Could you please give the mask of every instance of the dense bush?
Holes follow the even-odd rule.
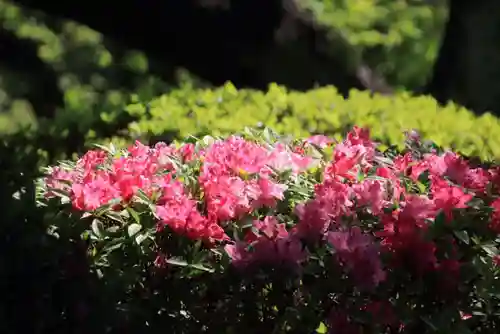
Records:
[[[47,177],[40,182],[40,203],[53,213],[56,234],[71,231],[86,242],[91,267],[106,287],[98,296],[107,301],[107,313],[87,305],[83,324],[96,324],[95,315],[119,333],[155,333],[166,328],[175,333],[298,333],[325,332],[325,323],[331,333],[429,333],[433,332],[492,333],[498,328],[499,254],[499,169],[472,166],[454,152],[441,152],[434,144],[421,142],[417,133],[410,131],[403,153],[392,149],[379,151],[366,130],[355,128],[342,143],[336,143],[326,136],[314,136],[304,141],[275,135],[270,131],[257,132],[247,129],[242,136],[231,136],[224,139],[209,137],[177,145],[160,143],[153,147],[138,144],[120,151],[111,146],[89,151],[76,162],[67,161],[48,169]]]
[[[472,112],[451,104],[444,107],[439,106],[434,99],[427,97],[413,97],[408,94],[399,94],[395,96],[372,96],[367,92],[353,91],[347,100],[330,87],[321,88],[304,93],[289,91],[282,87],[272,85],[267,93],[248,90],[236,90],[229,84],[224,87],[213,90],[196,90],[188,87],[175,90],[154,100],[147,104],[135,104],[128,107],[128,112],[139,120],[130,124],[128,131],[131,138],[144,138],[161,135],[173,138],[182,138],[189,135],[199,136],[206,134],[225,135],[240,131],[246,126],[264,126],[269,127],[280,133],[303,137],[313,134],[342,135],[354,124],[369,127],[374,137],[386,144],[399,144],[402,139],[402,132],[414,128],[443,147],[452,147],[468,155],[475,155],[483,157],[500,157],[500,143],[497,134],[500,129],[499,120],[488,113],[476,118]]]

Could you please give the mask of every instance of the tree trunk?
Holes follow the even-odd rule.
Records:
[[[479,114],[488,111],[500,115],[500,1],[490,0],[450,0],[450,12],[438,58],[435,64],[432,77],[426,88],[426,93],[433,95],[440,103],[445,103],[451,100],[472,110]]]

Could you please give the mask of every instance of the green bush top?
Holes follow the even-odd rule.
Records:
[[[425,137],[444,147],[453,148],[467,155],[473,155],[485,158],[495,158],[500,156],[500,146],[496,134],[500,129],[500,121],[489,113],[477,117],[466,109],[453,104],[442,107],[431,97],[414,97],[407,93],[390,96],[373,95],[368,92],[351,91],[349,98],[345,98],[333,87],[326,87],[304,92],[287,91],[284,87],[272,84],[267,92],[248,90],[236,90],[230,83],[215,90],[205,89],[181,88],[153,100],[148,104],[132,104],[126,111],[139,120],[129,125],[128,131],[131,138],[147,139],[153,136],[170,135],[174,138],[182,138],[190,135],[199,136],[206,134],[225,135],[242,130],[245,126],[257,127],[267,126],[280,133],[303,137],[312,134],[323,134],[340,137],[354,124],[370,128],[374,137],[386,144],[396,144],[402,142],[402,131],[416,129]]]

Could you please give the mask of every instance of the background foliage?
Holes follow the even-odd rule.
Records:
[[[38,57],[54,70],[59,80],[58,84],[64,95],[64,108],[58,108],[57,121],[67,125],[76,123],[81,131],[87,131],[100,121],[107,122],[115,121],[115,111],[119,110],[131,100],[131,94],[135,94],[146,100],[169,90],[168,86],[159,79],[148,74],[149,61],[141,52],[125,49],[88,27],[69,21],[48,17],[41,13],[23,9],[6,1],[0,1],[0,21],[3,27],[20,38],[32,41],[38,45]],[[37,86],[36,81],[32,80],[33,73],[14,72],[5,66],[1,68],[0,102],[2,110],[0,122],[0,131],[4,132],[16,130],[16,125],[36,124],[31,106],[22,97],[30,90],[41,90],[50,88]],[[106,116],[102,118],[102,111],[107,111]]]
[[[401,89],[414,89],[422,86],[428,78],[431,67],[436,57],[442,32],[446,18],[446,1],[440,0],[436,1],[418,0],[411,1],[399,0],[361,0],[357,1],[341,0],[308,0],[303,3],[305,7],[311,9],[320,22],[332,28],[332,34],[339,33],[346,37],[350,44],[353,45],[359,57],[369,65],[387,78],[389,83]]]
[[[3,27],[21,38],[35,42],[38,46],[39,57],[53,69],[59,78],[59,85],[64,97],[64,108],[60,108],[57,122],[62,123],[61,129],[67,128],[70,123],[73,131],[86,132],[94,127],[99,128],[104,123],[127,122],[119,117],[124,106],[135,98],[144,101],[169,91],[169,86],[157,77],[149,74],[148,69],[152,66],[157,66],[140,52],[126,49],[89,28],[73,22],[49,17],[40,13],[23,9],[3,0],[0,3],[0,21]],[[444,0],[429,4],[424,1],[388,1],[384,0],[342,1],[321,1],[311,0],[304,5],[313,12],[318,21],[330,28],[332,38],[339,34],[346,37],[352,48],[352,55],[361,59],[388,79],[389,83],[397,87],[410,89],[420,86],[427,77],[436,54],[445,18]],[[30,80],[32,74],[15,71],[0,66],[1,79],[0,88],[0,132],[13,131],[20,125],[36,124],[31,108],[23,97],[26,92],[47,89],[36,85],[36,81]],[[54,133],[62,132],[58,128]]]

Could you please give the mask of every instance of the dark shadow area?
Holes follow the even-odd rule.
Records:
[[[228,8],[213,6],[203,6],[196,1],[153,1],[141,2],[131,1],[121,2],[119,10],[114,4],[92,0],[76,4],[72,3],[59,4],[39,1],[17,1],[13,2],[31,9],[37,9],[50,16],[74,20],[100,32],[123,48],[142,50],[156,65],[149,69],[165,82],[173,82],[176,68],[184,68],[214,85],[220,85],[230,80],[239,88],[247,87],[265,90],[270,82],[282,84],[291,89],[306,90],[318,85],[334,84],[343,93],[347,93],[351,88],[366,89],[388,92],[391,88],[374,84],[359,74],[359,66],[349,45],[340,35],[332,39],[329,30],[316,22],[312,15],[297,9],[294,1],[287,0],[257,1],[233,1]],[[130,79],[123,75],[121,83],[126,84]],[[85,57],[84,51],[74,57]],[[118,51],[114,56],[119,60],[120,56]],[[326,50],[336,49],[335,53]]]

